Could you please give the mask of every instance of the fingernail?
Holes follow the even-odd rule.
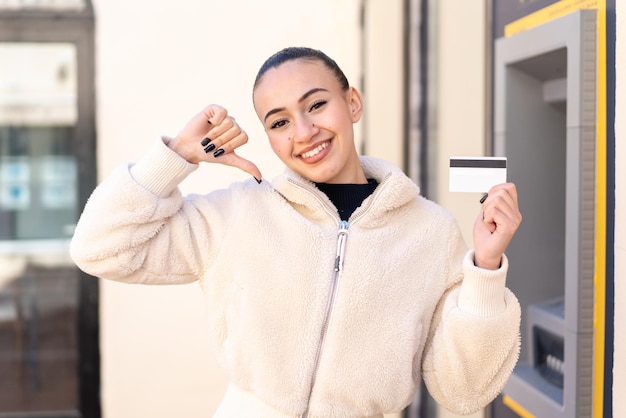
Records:
[[[213,151],[215,149],[215,145],[214,144],[210,144],[205,148],[204,149],[205,153],[207,153]]]
[[[218,157],[225,153],[224,149],[221,148],[219,149],[213,153],[213,156],[217,158]]]
[[[484,203],[488,196],[487,192],[480,200],[481,205],[482,204]]]
[[[211,139],[207,137],[208,138],[204,138],[201,143],[202,146],[205,146],[211,142]]]
[[[253,177],[259,185],[260,183],[261,185],[262,179],[259,179],[253,176]]]

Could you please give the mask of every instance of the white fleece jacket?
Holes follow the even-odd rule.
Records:
[[[473,253],[467,250],[456,223],[449,213],[419,195],[418,187],[397,168],[378,159],[360,157],[367,177],[377,179],[380,185],[351,216],[347,229],[340,233],[340,220],[334,205],[314,185],[288,170],[271,184],[252,180],[204,195],[182,196],[177,185],[198,166],[186,162],[160,141],[142,160],[119,168],[93,192],[78,223],[71,246],[71,255],[79,267],[94,276],[131,283],[170,284],[200,281],[208,301],[211,331],[220,360],[238,390],[279,417],[368,417],[400,410],[411,402],[422,375],[432,396],[445,408],[458,413],[470,413],[483,407],[499,394],[518,358],[520,309],[515,296],[505,288],[507,258],[498,271],[482,270],[473,265]],[[244,403],[227,396],[228,404],[220,408],[224,416],[246,416]]]

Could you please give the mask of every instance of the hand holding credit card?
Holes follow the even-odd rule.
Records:
[[[480,200],[481,206],[473,227],[474,258],[474,266],[485,269],[496,270],[502,267],[503,254],[513,236],[521,223],[522,218],[518,205],[516,185],[507,181],[507,157],[450,157],[450,169],[449,188],[450,192],[475,192],[484,194]]]
[[[489,191],[493,186],[507,182],[507,161],[506,157],[450,157],[450,165],[449,188],[449,192],[480,192],[485,193]]]

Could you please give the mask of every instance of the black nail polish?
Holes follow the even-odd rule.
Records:
[[[219,149],[213,153],[213,156],[217,158],[218,157],[225,153],[224,149],[221,148]]]
[[[487,192],[480,200],[480,203],[483,204],[487,198],[488,196]]]
[[[202,146],[207,146],[211,141],[211,139],[207,137],[208,138],[204,138],[201,143]]]
[[[260,183],[261,185],[262,179],[259,179],[253,176],[253,177],[259,185]]]
[[[204,149],[205,153],[207,153],[213,151],[215,149],[215,145],[214,144],[210,144],[205,148]]]

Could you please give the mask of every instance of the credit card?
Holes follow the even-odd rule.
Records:
[[[449,192],[479,192],[486,193],[492,186],[507,182],[507,161],[506,157],[450,157]]]

